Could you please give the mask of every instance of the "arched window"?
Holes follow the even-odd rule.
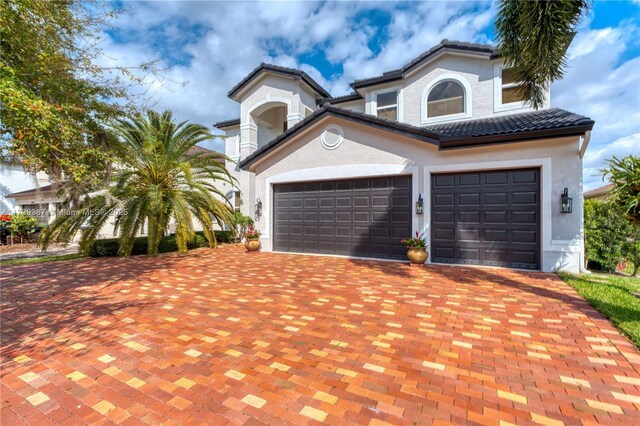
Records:
[[[465,113],[465,92],[463,87],[459,82],[448,80],[436,84],[429,92],[427,100],[427,118],[444,116],[448,115]]]

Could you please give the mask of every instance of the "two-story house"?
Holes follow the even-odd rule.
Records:
[[[405,260],[406,251],[399,241],[417,232],[426,233],[431,262],[486,265],[548,271],[559,269],[578,271],[583,263],[582,190],[582,160],[594,122],[586,117],[551,107],[549,93],[544,108],[532,110],[518,95],[518,85],[493,46],[443,41],[399,69],[351,83],[353,94],[334,98],[305,72],[262,63],[229,92],[229,97],[240,104],[240,118],[214,124],[227,133],[226,154],[234,161],[227,164],[239,183],[239,191],[230,191],[227,196],[238,209],[254,218],[262,234],[263,250]]]

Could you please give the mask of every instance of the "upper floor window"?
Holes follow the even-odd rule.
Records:
[[[438,117],[455,114],[463,114],[465,111],[465,92],[462,85],[455,81],[444,81],[435,85],[430,91],[427,98],[427,118]]]
[[[398,93],[395,89],[394,91],[379,93],[376,96],[376,108],[377,116],[384,119],[396,121],[398,120]]]
[[[516,78],[514,73],[512,69],[505,68],[501,68],[501,101],[502,105],[517,102],[522,102],[525,100],[520,92],[519,93],[520,86],[519,82]]]

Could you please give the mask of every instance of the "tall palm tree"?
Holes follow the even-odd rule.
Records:
[[[115,216],[115,231],[119,238],[119,255],[126,256],[131,254],[135,238],[146,226],[148,237],[148,253],[154,255],[158,253],[160,239],[167,230],[172,219],[176,226],[175,236],[179,252],[186,252],[188,242],[194,238],[194,217],[201,225],[211,248],[217,244],[213,224],[222,225],[228,221],[232,211],[223,194],[216,185],[221,181],[236,185],[224,164],[225,156],[211,151],[202,152],[194,148],[196,144],[214,138],[212,134],[202,125],[185,122],[176,123],[170,111],[159,113],[149,110],[146,116],[138,116],[131,120],[120,120],[113,130],[119,137],[116,150],[117,162],[110,185],[104,189],[87,195],[80,201],[79,208],[71,214],[60,214],[43,234],[39,242],[45,248],[54,241],[70,242],[77,232],[81,232],[80,251],[86,253],[108,219]]]
[[[546,91],[552,82],[563,77],[566,64],[566,52],[575,34],[577,24],[590,5],[589,0],[501,0],[496,23],[496,34],[498,39],[500,52],[507,66],[513,69],[516,77],[523,83],[520,87],[521,93],[536,109],[543,105]]]

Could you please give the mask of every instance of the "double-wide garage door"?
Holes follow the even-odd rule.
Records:
[[[327,254],[394,259],[406,259],[406,249],[401,245],[400,240],[408,237],[412,231],[412,209],[411,176],[406,176],[370,178],[282,184],[274,185],[274,234],[273,247],[275,251]]]
[[[431,231],[432,262],[476,264],[526,269],[540,269],[540,220],[539,169],[522,169],[516,170],[445,174],[432,175],[431,215],[432,233]]]

